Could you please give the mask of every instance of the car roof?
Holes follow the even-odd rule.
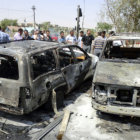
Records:
[[[56,42],[39,41],[35,40],[24,40],[22,41],[17,41],[6,43],[0,44],[0,50],[1,54],[3,52],[7,53],[5,52],[9,52],[9,54],[13,54],[17,55],[20,54],[20,55],[22,54],[31,53],[46,49],[46,50],[49,49],[57,48],[65,45],[61,44],[60,44]]]
[[[140,40],[140,34],[138,33],[122,33],[118,34],[114,36],[109,37],[107,40]]]

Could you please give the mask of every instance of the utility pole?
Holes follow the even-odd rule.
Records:
[[[85,0],[84,1],[84,8],[83,17],[82,26],[82,30],[84,30],[84,26],[85,14]]]
[[[36,26],[35,19],[35,13],[36,7],[34,5],[32,6],[33,14],[34,25],[34,29],[35,31],[36,27],[35,24]]]
[[[80,18],[80,11],[79,13],[80,9],[80,5],[78,5],[77,12],[77,21],[76,34],[78,40],[79,35],[79,31],[80,25],[79,26]]]
[[[77,12],[77,19],[76,17],[77,23],[76,31],[77,35],[77,40],[79,36],[79,30],[81,30],[80,26],[79,22],[80,24],[80,17],[82,17],[82,8],[81,10],[80,5],[78,5]]]
[[[26,17],[24,20],[24,28],[26,28]]]

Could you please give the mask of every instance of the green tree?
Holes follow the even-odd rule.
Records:
[[[112,29],[112,25],[108,23],[104,22],[98,22],[97,25],[96,30],[99,31],[107,31],[107,32]]]
[[[95,35],[95,31],[96,33],[95,29],[91,29],[91,34],[94,35]]]
[[[140,31],[140,5],[139,0],[122,0],[122,4],[123,4],[122,8],[120,10],[121,15],[123,23],[125,24],[123,24],[124,26],[124,30],[125,28],[127,32],[128,31],[136,32]]]
[[[40,23],[40,28],[43,30],[47,30],[50,26],[50,22],[45,22],[41,24]]]
[[[4,29],[6,29],[7,26],[18,26],[17,20],[15,19],[16,20],[8,19],[3,19],[0,23],[1,27]]]
[[[105,6],[106,12],[106,16],[110,18],[113,24],[116,29],[116,31],[121,32],[140,32],[140,9],[139,11],[140,7],[140,0],[105,0]]]

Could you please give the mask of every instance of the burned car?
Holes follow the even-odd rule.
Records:
[[[36,41],[30,40],[32,41],[22,41],[12,42],[5,44],[0,44],[0,110],[10,113],[18,115],[26,114],[34,110],[43,104],[47,102],[47,101],[51,95],[52,91],[56,91],[57,99],[60,103],[63,99],[61,98],[60,100],[59,96],[61,93],[66,94],[68,93],[85,80],[89,77],[93,75],[93,71],[97,60],[97,56],[90,56],[80,48],[77,46],[69,46],[51,42],[46,42]]]
[[[120,36],[113,36],[108,39],[105,44],[102,52],[99,58],[94,75],[93,79],[92,98],[92,104],[95,109],[104,112],[113,114],[131,116],[135,116],[140,117],[140,37],[135,37],[132,35],[124,36],[126,35],[122,35]]]

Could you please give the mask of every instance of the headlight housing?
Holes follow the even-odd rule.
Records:
[[[30,88],[26,87],[22,87],[20,88],[22,96],[23,97],[27,99],[30,99],[32,96]]]
[[[31,93],[29,88],[24,88],[25,96],[26,94],[26,99],[32,98],[31,97]]]
[[[101,86],[95,86],[94,89],[94,97],[97,102],[103,104],[107,104],[107,98],[108,100],[107,95],[107,89],[106,91],[105,87]]]

